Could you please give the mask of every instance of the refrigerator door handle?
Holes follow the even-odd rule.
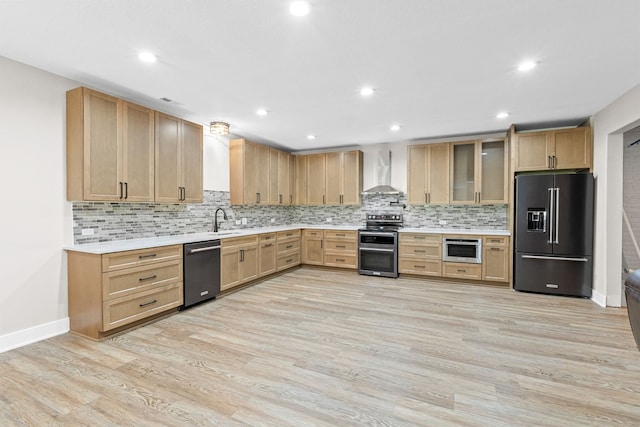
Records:
[[[554,244],[559,244],[559,219],[560,215],[559,200],[559,194],[560,188],[555,188],[555,214],[554,212],[555,218],[555,235]]]
[[[546,260],[563,261],[582,262],[586,262],[589,260],[585,258],[580,258],[558,257],[547,256],[527,255],[522,255],[521,257],[524,259],[533,259]]]
[[[554,226],[554,220],[555,210],[553,194],[553,188],[548,188],[549,198],[549,237],[547,241],[548,244],[553,244]]]

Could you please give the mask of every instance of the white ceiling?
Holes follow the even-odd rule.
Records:
[[[0,0],[0,55],[64,76],[96,89],[204,124],[214,120],[230,121],[232,134],[294,151],[333,147],[382,143],[505,130],[512,123],[524,125],[584,118],[596,113],[640,81],[640,0],[311,0],[312,12],[302,19],[289,14],[289,0]],[[140,50],[152,50],[160,59],[156,64],[145,64],[136,59]],[[536,68],[528,73],[517,72],[517,64],[526,58],[540,62]],[[358,92],[366,84],[376,88],[374,95],[365,99]],[[494,117],[501,110],[512,114],[502,121]],[[270,111],[266,118],[254,114],[259,107]],[[398,133],[388,130],[393,122],[403,126]],[[175,101],[169,104],[159,100],[164,96]],[[308,134],[318,135],[314,141],[306,140]]]

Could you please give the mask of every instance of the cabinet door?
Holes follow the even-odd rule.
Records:
[[[162,202],[175,203],[179,202],[181,197],[180,184],[180,164],[182,155],[180,142],[182,131],[181,120],[177,118],[162,113],[156,112],[155,121],[155,198],[156,202]]]
[[[507,175],[508,167],[506,149],[506,144],[503,139],[498,141],[485,141],[481,142],[481,177],[480,202],[487,204],[506,204],[508,197],[508,186]]]
[[[308,156],[304,155],[295,156],[295,198],[295,204],[300,205],[307,205],[307,182]]]
[[[296,156],[290,154],[288,157],[289,161],[289,204],[291,205],[295,204],[297,199],[296,176]]]
[[[202,126],[190,122],[182,121],[181,150],[180,179],[183,190],[183,202],[190,203],[201,203],[203,200],[203,130]]]
[[[244,198],[240,204],[254,204],[258,203],[258,179],[259,163],[258,148],[256,144],[245,141],[244,145],[243,172],[243,192]]]
[[[539,133],[521,134],[516,134],[514,147],[515,163],[515,171],[532,171],[549,169],[550,165],[549,157],[553,154],[553,143],[550,139],[550,134],[547,132],[537,132]]]
[[[409,204],[414,204],[418,205],[427,203],[428,198],[427,181],[427,145],[416,145],[414,146],[408,146],[407,152],[408,168],[408,192],[407,199]]]
[[[116,98],[85,89],[83,95],[84,123],[84,187],[83,191],[85,200],[119,201],[121,197],[120,184],[123,180],[121,166],[122,138],[121,134],[122,126],[122,102]]]
[[[325,168],[326,172],[325,191],[325,204],[332,205],[337,205],[341,204],[342,197],[343,177],[343,161],[344,153],[340,152],[325,153]]]
[[[476,185],[477,181],[477,171],[478,167],[476,143],[472,141],[473,142],[451,143],[451,180],[452,182],[450,203],[459,204],[471,204],[478,202],[478,197]]]
[[[490,247],[486,246],[483,248],[482,271],[482,280],[508,282],[508,254],[505,247]]]
[[[554,132],[555,152],[554,165],[554,169],[579,169],[591,167],[591,135],[590,128],[585,127],[573,129],[559,130]]]
[[[324,265],[323,237],[314,237],[304,236],[302,244],[302,263],[305,264]]]
[[[260,242],[259,261],[259,276],[267,275],[276,271],[276,248],[275,237],[272,241],[268,241]]]
[[[279,175],[278,171],[279,163],[279,150],[273,148],[269,148],[269,204],[274,205],[280,204],[279,181]]]
[[[258,203],[263,204],[269,204],[270,176],[270,151],[269,147],[260,144],[256,144],[257,158],[256,168],[257,172],[257,178],[256,187],[258,195]]]
[[[349,205],[361,205],[362,179],[362,152],[358,150],[343,153],[342,171],[343,175],[342,204]]]
[[[450,199],[450,175],[449,171],[450,163],[450,149],[449,144],[433,144],[428,146],[427,173],[428,191],[428,203],[433,204],[448,204]]]
[[[240,253],[239,249],[236,245],[235,247],[222,248],[221,253],[221,290],[225,290],[234,287],[240,283],[239,265],[240,261]]]
[[[283,205],[290,205],[292,200],[289,181],[290,177],[290,154],[278,150],[277,173],[277,191],[278,195],[277,200],[278,204]]]
[[[307,205],[323,205],[325,201],[325,154],[312,154],[307,156]]]
[[[251,244],[253,245],[242,246],[240,250],[240,264],[239,262],[240,278],[241,282],[247,282],[254,279],[258,277],[259,273],[258,258],[258,244]]]
[[[124,182],[124,200],[140,202],[154,202],[154,111],[137,105],[123,102],[123,127],[122,178]]]

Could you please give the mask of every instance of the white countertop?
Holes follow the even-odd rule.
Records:
[[[95,254],[102,254],[180,244],[246,236],[282,231],[301,229],[320,229],[357,230],[363,226],[355,226],[333,225],[329,224],[323,225],[292,224],[291,225],[232,230],[222,230],[218,233],[209,232],[133,239],[65,246],[63,250]],[[440,234],[479,235],[499,235],[506,236],[510,235],[508,230],[449,229],[421,228],[402,228],[400,232]]]

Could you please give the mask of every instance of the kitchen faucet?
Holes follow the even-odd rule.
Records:
[[[214,232],[218,232],[219,225],[218,224],[217,215],[220,210],[223,212],[223,218],[224,220],[228,220],[227,214],[223,208],[217,208],[214,215]]]

